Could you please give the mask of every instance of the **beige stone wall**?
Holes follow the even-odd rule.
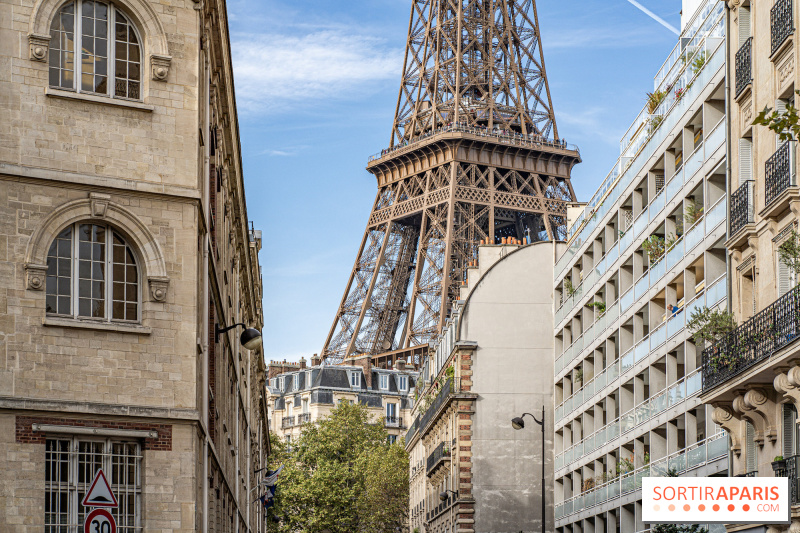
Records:
[[[47,400],[85,401],[170,408],[196,408],[196,354],[197,322],[185,319],[197,315],[197,283],[196,208],[186,201],[144,196],[118,191],[110,195],[110,201],[129,211],[147,226],[161,246],[170,280],[166,302],[153,301],[143,276],[142,331],[101,331],[81,328],[78,322],[66,327],[45,325],[45,290],[30,290],[26,285],[25,258],[32,232],[44,224],[53,208],[89,196],[86,189],[0,177],[0,241],[4,245],[0,249],[0,320],[6,333],[0,360],[0,394]],[[136,228],[118,228],[127,233]]]

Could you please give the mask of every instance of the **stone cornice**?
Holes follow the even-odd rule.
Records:
[[[168,408],[89,402],[84,402],[65,400],[49,400],[30,398],[0,396],[0,410],[30,411],[69,414],[79,414],[109,416],[121,416],[158,419],[173,421],[199,422],[200,416],[198,410],[185,408]]]

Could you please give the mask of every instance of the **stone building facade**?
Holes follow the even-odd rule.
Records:
[[[730,284],[730,309],[739,327],[706,346],[703,355],[703,401],[713,407],[713,418],[731,437],[731,475],[768,477],[779,476],[790,477],[792,513],[792,526],[770,526],[768,532],[793,531],[800,527],[798,465],[800,450],[797,410],[800,403],[800,347],[798,343],[800,294],[797,275],[780,256],[778,248],[796,234],[800,212],[800,196],[796,175],[797,146],[795,141],[783,141],[766,127],[753,124],[753,119],[765,106],[782,111],[788,103],[797,104],[799,44],[795,30],[799,3],[795,0],[765,2],[730,0],[726,4],[729,27],[728,46],[728,114],[730,126],[730,171],[728,176],[731,199],[727,243]],[[728,526],[728,531],[767,529],[759,525]]]
[[[466,282],[434,349],[424,363],[419,387],[421,399],[414,408],[414,420],[404,441],[410,456],[410,527],[426,533],[505,533],[553,531],[553,335],[553,289],[530,273],[552,272],[556,251],[563,252],[563,244],[539,242],[528,245],[480,245],[476,260],[468,269]],[[542,433],[539,426],[527,417],[525,429],[515,432],[510,421],[526,412],[539,415],[545,407],[545,455],[542,459]],[[542,461],[545,465],[546,516],[541,516]]]
[[[374,420],[381,420],[388,432],[390,441],[394,442],[403,436],[411,421],[411,410],[413,406],[413,397],[419,373],[415,368],[414,361],[423,358],[427,352],[427,346],[420,346],[371,357],[367,355],[350,359],[341,365],[322,365],[315,355],[312,359],[312,366],[307,366],[304,357],[297,363],[278,362],[273,361],[269,364],[267,394],[270,410],[270,430],[288,443],[296,442],[305,426],[329,415],[332,409],[342,401],[361,404],[367,407]],[[382,362],[374,365],[376,359]]]
[[[0,0],[0,401],[0,505],[3,531],[81,531],[87,510],[79,504],[97,469],[102,467],[121,505],[113,511],[119,532],[168,531],[265,531],[264,511],[251,502],[269,451],[265,388],[266,373],[261,349],[246,350],[234,330],[216,337],[214,327],[241,323],[261,329],[260,233],[248,227],[224,2],[137,0],[44,0],[36,2]]]

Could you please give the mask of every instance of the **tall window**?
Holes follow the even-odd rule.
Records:
[[[114,512],[119,533],[141,532],[141,456],[140,445],[135,442],[114,441],[110,439],[64,437],[46,440],[45,475],[45,533],[54,533],[78,531],[91,509],[84,508],[80,503],[89,489],[98,469],[102,468],[120,506]]]
[[[389,386],[389,376],[385,374],[381,374],[379,377],[379,386],[381,390],[388,390]]]
[[[394,403],[387,403],[386,406],[386,416],[387,420],[392,421],[397,417],[396,404]]]
[[[46,306],[48,314],[120,321],[139,321],[139,274],[136,260],[132,249],[116,231],[106,226],[94,224],[78,223],[64,229],[53,242],[48,253],[47,264],[48,269]]]
[[[360,388],[360,373],[356,372],[351,372],[350,377],[351,387],[356,388]]]
[[[51,25],[51,33],[49,67],[49,84],[56,88],[130,99],[140,99],[141,67],[141,52],[140,39],[128,18],[113,5],[91,0],[77,0],[76,2],[65,4],[58,12]]]
[[[401,376],[398,376],[399,390],[402,391],[407,391],[408,389],[408,376],[403,375],[399,375]]]

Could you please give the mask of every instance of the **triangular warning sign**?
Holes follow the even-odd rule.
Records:
[[[83,507],[109,507],[116,508],[118,504],[117,500],[112,491],[101,468],[97,473],[89,489],[82,502]]]

